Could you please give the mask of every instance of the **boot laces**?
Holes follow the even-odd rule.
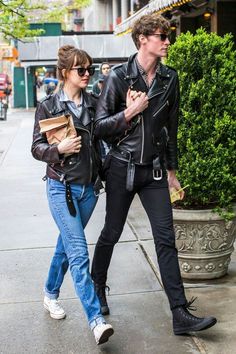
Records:
[[[197,310],[196,306],[192,306],[192,305],[197,298],[198,297],[193,297],[189,300],[191,301],[188,301],[185,307],[187,309],[191,311],[195,311]]]

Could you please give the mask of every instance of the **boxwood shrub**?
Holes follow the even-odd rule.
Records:
[[[178,176],[183,186],[188,185],[185,200],[180,203],[181,207],[192,209],[210,208],[219,211],[226,219],[232,217],[232,205],[236,200],[236,121],[235,117],[236,99],[236,54],[232,34],[227,34],[223,38],[214,33],[207,34],[204,29],[199,29],[194,35],[189,32],[180,35],[170,49],[166,63],[177,70],[179,76],[181,97],[178,138],[179,160],[179,167]]]

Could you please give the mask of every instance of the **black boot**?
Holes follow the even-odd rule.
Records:
[[[105,285],[101,286],[97,284],[94,284],[96,293],[99,299],[100,304],[101,308],[101,314],[105,316],[105,315],[109,315],[110,311],[107,303],[106,296],[106,289],[107,289],[109,293],[110,288],[109,287]]]
[[[211,327],[216,324],[217,320],[216,318],[212,317],[207,317],[203,318],[197,317],[191,314],[188,310],[188,309],[194,311],[197,309],[195,307],[191,307],[191,305],[195,300],[197,298],[194,298],[184,306],[180,306],[172,310],[173,318],[173,326],[174,334],[176,335],[187,334],[190,332],[195,331],[199,331],[204,330]]]

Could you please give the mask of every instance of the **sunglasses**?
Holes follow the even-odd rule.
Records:
[[[95,67],[91,66],[90,66],[86,68],[81,67],[77,68],[73,68],[70,70],[77,70],[78,75],[81,77],[83,77],[85,75],[86,71],[87,71],[90,76],[94,75],[95,71]]]
[[[160,33],[157,34],[153,33],[155,34],[150,34],[147,36],[155,36],[160,38],[160,40],[164,42],[169,37],[168,34]]]

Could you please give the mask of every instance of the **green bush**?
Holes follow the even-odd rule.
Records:
[[[181,98],[178,136],[179,158],[179,169],[178,176],[183,186],[188,185],[185,200],[180,204],[185,208],[195,209],[210,208],[218,211],[226,218],[230,218],[231,205],[236,201],[236,122],[235,118],[236,96],[236,79],[235,75],[236,61],[236,52],[234,48],[233,37],[229,34],[221,37],[214,33],[209,34],[200,28],[195,35],[188,33],[180,35],[170,49],[168,57],[167,64],[175,68],[179,74]],[[223,208],[227,210],[225,214]]]

